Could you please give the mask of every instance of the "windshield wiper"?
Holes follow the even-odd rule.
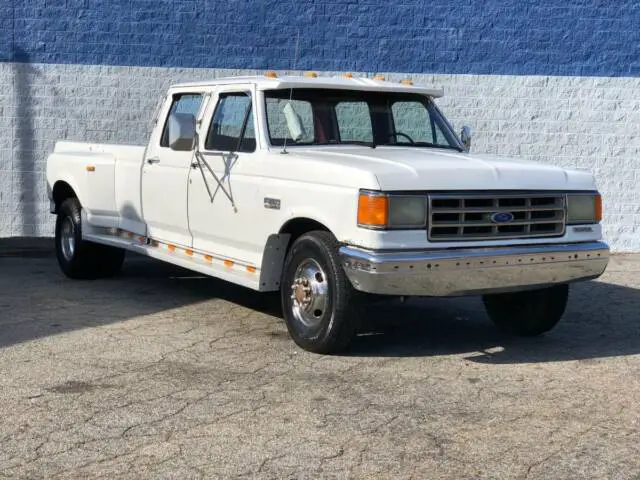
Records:
[[[351,141],[341,141],[337,144],[347,144],[360,145],[367,146],[373,149],[377,147],[374,141],[369,142],[363,141],[353,140]]]

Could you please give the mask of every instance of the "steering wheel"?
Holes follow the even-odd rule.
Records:
[[[406,138],[412,145],[415,144],[415,141],[408,135],[402,132],[397,132],[389,134],[389,137],[394,137],[396,140],[397,143],[397,138],[401,136],[402,137]]]

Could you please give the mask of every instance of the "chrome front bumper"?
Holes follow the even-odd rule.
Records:
[[[372,251],[344,245],[340,250],[341,262],[350,281],[357,290],[377,294],[417,296],[456,296],[524,290],[556,284],[596,278],[604,272],[609,259],[609,246],[603,242],[517,246],[484,248],[417,251]]]

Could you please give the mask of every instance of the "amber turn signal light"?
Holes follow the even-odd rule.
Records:
[[[602,198],[599,194],[595,196],[595,218],[596,222],[598,222],[602,221],[603,217]]]
[[[388,224],[389,204],[389,200],[387,196],[364,192],[359,194],[358,209],[358,224],[362,226],[373,227],[384,227]]]

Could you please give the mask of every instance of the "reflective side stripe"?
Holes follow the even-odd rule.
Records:
[[[193,258],[196,254],[206,262],[210,264],[215,268],[216,264],[215,261],[221,262],[225,267],[230,268],[238,267],[243,268],[247,273],[256,274],[258,269],[253,265],[246,264],[229,259],[223,259],[215,256],[209,253],[201,252],[197,252],[193,249],[189,248],[182,248],[175,245],[167,243],[144,236],[139,235],[115,227],[111,232],[114,236],[138,240],[142,244],[146,245],[153,248],[158,248],[166,250],[170,253],[183,253],[187,256]]]

